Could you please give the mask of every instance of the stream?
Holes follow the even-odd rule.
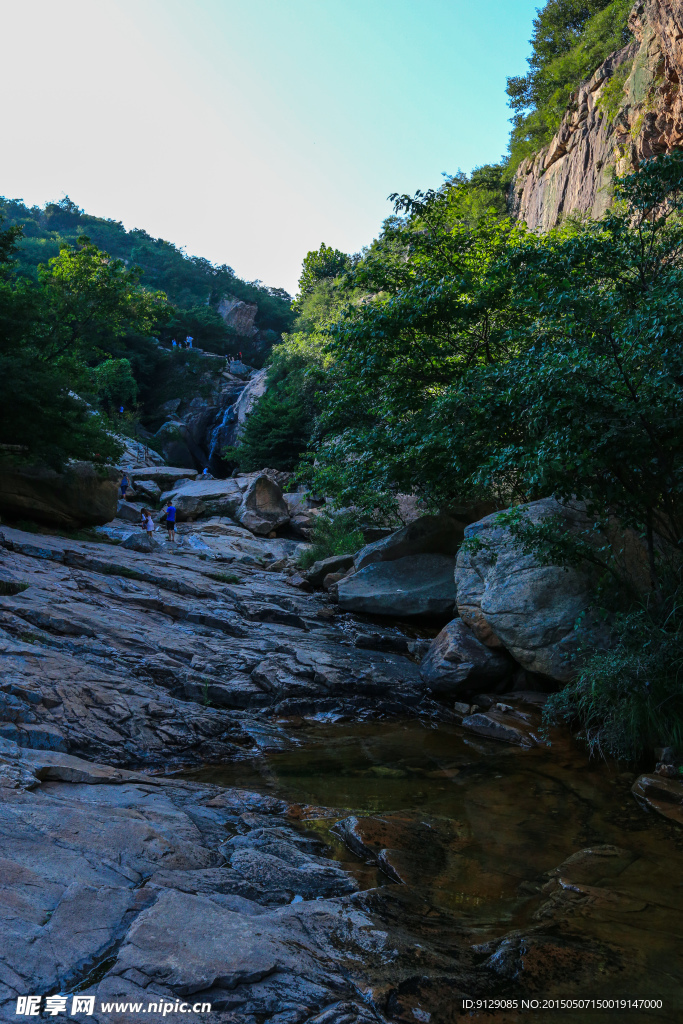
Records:
[[[571,956],[572,942],[593,950],[580,989],[563,975],[561,955],[551,966],[535,965],[539,998],[576,997],[662,1000],[661,1009],[559,1012],[533,1014],[536,1020],[681,1020],[683,873],[683,834],[675,825],[639,808],[629,791],[636,775],[620,767],[593,762],[567,737],[554,738],[552,747],[527,750],[473,737],[456,726],[424,724],[418,721],[335,725],[298,720],[280,723],[285,739],[266,747],[259,756],[225,766],[201,768],[184,775],[197,781],[245,788],[280,797],[291,805],[290,814],[327,843],[333,857],[355,875],[362,888],[395,886],[400,879],[425,917],[443,912],[480,945],[510,932],[540,929],[562,937],[564,955]],[[356,855],[329,829],[350,815],[360,818],[365,845],[384,849],[384,870]],[[484,1016],[475,1013],[469,1020],[520,1020],[516,1014]]]

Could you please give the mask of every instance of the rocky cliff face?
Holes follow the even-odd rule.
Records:
[[[641,160],[681,147],[683,143],[683,100],[680,83],[683,72],[683,4],[678,0],[648,0],[634,5],[628,22],[635,38],[630,45],[611,55],[579,89],[551,143],[534,157],[521,162],[512,184],[511,205],[515,214],[533,229],[548,230],[570,212],[598,217],[604,213],[610,203],[612,178],[636,168]]]

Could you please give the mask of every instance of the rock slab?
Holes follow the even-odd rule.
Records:
[[[452,612],[455,600],[455,587],[453,579],[454,557],[436,554],[424,554],[404,557],[393,561],[372,563],[353,575],[342,580],[337,584],[339,605],[343,610],[398,617],[433,616],[443,616]]]

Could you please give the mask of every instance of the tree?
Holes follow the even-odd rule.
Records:
[[[638,171],[616,182],[615,193],[620,204],[599,223],[589,223],[578,233],[527,237],[508,255],[505,269],[515,277],[515,291],[529,315],[512,331],[509,339],[520,355],[483,374],[470,388],[488,394],[488,402],[472,409],[471,430],[495,437],[476,477],[482,484],[506,478],[529,496],[553,493],[564,500],[573,497],[585,501],[597,527],[610,515],[636,530],[646,538],[653,588],[658,588],[657,536],[673,549],[683,549],[683,154],[676,153],[644,163]]]
[[[43,304],[43,354],[56,358],[68,354],[90,355],[98,349],[105,348],[114,339],[129,334],[149,335],[159,320],[168,315],[167,301],[163,293],[150,293],[140,287],[141,270],[137,266],[129,270],[122,261],[113,259],[93,245],[86,236],[80,236],[78,247],[63,246],[58,256],[50,259],[47,265],[39,268],[39,279]]]
[[[353,503],[389,509],[392,491],[417,492],[439,504],[462,501],[465,473],[455,473],[446,437],[433,432],[432,412],[445,392],[480,364],[489,365],[513,354],[507,337],[520,313],[511,302],[509,280],[493,271],[502,254],[523,235],[524,229],[492,209],[479,212],[475,228],[471,227],[471,192],[466,182],[452,179],[440,190],[393,198],[397,215],[346,278],[366,298],[349,306],[330,328],[331,386],[323,417],[324,441],[317,451],[316,490],[337,494],[341,504]]]
[[[103,352],[128,331],[146,331],[165,304],[161,297],[142,292],[136,275],[85,241],[78,250],[65,249],[42,270],[38,284],[15,275],[14,261],[20,234],[14,227],[0,233],[0,442],[12,451],[14,457],[27,461],[44,460],[58,469],[70,458],[105,460],[117,457],[121,445],[109,434],[100,415],[78,396],[92,391],[94,380],[110,402],[134,398],[134,384],[127,359],[101,362]],[[87,361],[101,363],[92,372]]]
[[[299,301],[306,295],[321,281],[327,279],[333,279],[344,273],[352,265],[352,258],[340,251],[322,243],[318,250],[309,251],[304,258],[302,265],[302,272],[299,279]]]

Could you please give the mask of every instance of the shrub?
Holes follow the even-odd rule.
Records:
[[[316,561],[335,555],[351,554],[360,549],[364,544],[364,536],[358,525],[357,513],[349,511],[333,514],[323,513],[317,518],[311,534],[312,546],[301,554],[298,564],[304,569],[308,568]]]
[[[637,760],[657,746],[670,746],[683,755],[683,572],[680,568],[663,573],[660,598],[651,594],[624,613],[615,615],[612,632],[612,646],[606,650],[586,650],[576,680],[549,699],[545,709],[546,722],[553,723],[563,720],[578,722],[591,752],[606,757]]]

